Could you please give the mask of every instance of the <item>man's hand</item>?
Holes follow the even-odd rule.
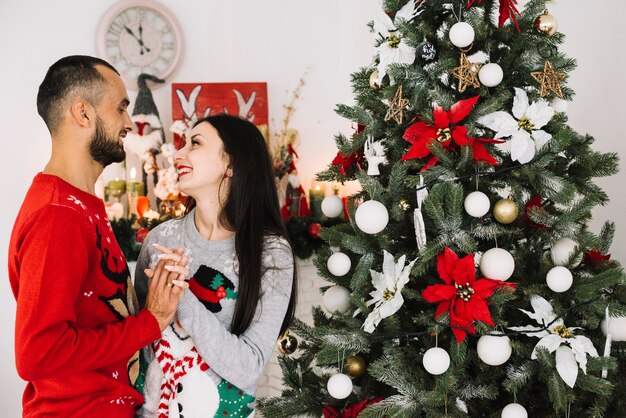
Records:
[[[183,298],[184,292],[189,286],[185,279],[189,272],[186,268],[188,261],[187,257],[182,254],[184,250],[180,248],[173,251],[161,246],[155,245],[157,249],[163,252],[155,269],[146,269],[145,273],[150,280],[146,302],[146,309],[152,313],[157,320],[162,332],[171,323],[174,318],[179,301]]]

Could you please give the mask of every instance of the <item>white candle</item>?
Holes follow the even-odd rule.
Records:
[[[130,176],[131,181],[136,181],[136,168],[134,167],[131,169]]]
[[[159,219],[160,216],[158,212],[153,210],[149,210],[145,212],[144,211],[143,217],[149,220],[154,220]]]

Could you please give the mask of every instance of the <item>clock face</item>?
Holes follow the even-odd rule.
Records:
[[[138,76],[143,73],[149,74],[165,79],[172,75],[180,61],[182,49],[181,33],[175,20],[163,6],[155,2],[143,0],[132,2],[124,2],[122,6],[114,6],[101,22],[98,34],[98,47],[102,56],[114,66],[125,80],[129,87],[136,88],[136,81]]]

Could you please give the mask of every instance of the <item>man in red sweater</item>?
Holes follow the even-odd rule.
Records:
[[[102,201],[94,195],[95,182],[107,164],[124,160],[123,138],[133,125],[127,111],[129,101],[125,87],[116,70],[104,60],[83,56],[70,56],[60,60],[50,67],[39,89],[37,100],[38,112],[48,127],[52,138],[52,155],[44,170],[36,176],[26,196],[14,226],[9,249],[9,277],[17,305],[15,335],[16,364],[19,375],[28,382],[23,397],[23,417],[49,416],[68,417],[133,417],[144,399],[132,386],[139,372],[138,350],[157,339],[172,320],[186,285],[175,272],[152,281],[146,307],[138,312],[134,291],[126,262],[114,236]],[[184,275],[184,261],[175,270]],[[157,268],[165,268],[162,261]]]

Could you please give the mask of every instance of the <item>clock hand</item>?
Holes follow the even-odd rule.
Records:
[[[124,26],[125,30],[134,38],[141,44],[142,43],[140,39],[136,36],[132,30],[126,26]]]
[[[150,52],[149,48],[145,46],[142,39],[137,37],[131,29],[126,26],[124,26],[125,30],[135,39],[136,39],[140,46],[141,47],[140,51],[140,55],[143,55],[144,51],[145,48],[146,52]],[[140,27],[140,36],[142,32],[142,30],[141,25]]]
[[[150,49],[143,43],[143,39],[142,35],[143,29],[141,23],[140,23],[138,28],[139,32],[139,42],[142,47],[141,55],[142,53],[143,55],[143,48],[145,48],[146,52],[150,53]]]

